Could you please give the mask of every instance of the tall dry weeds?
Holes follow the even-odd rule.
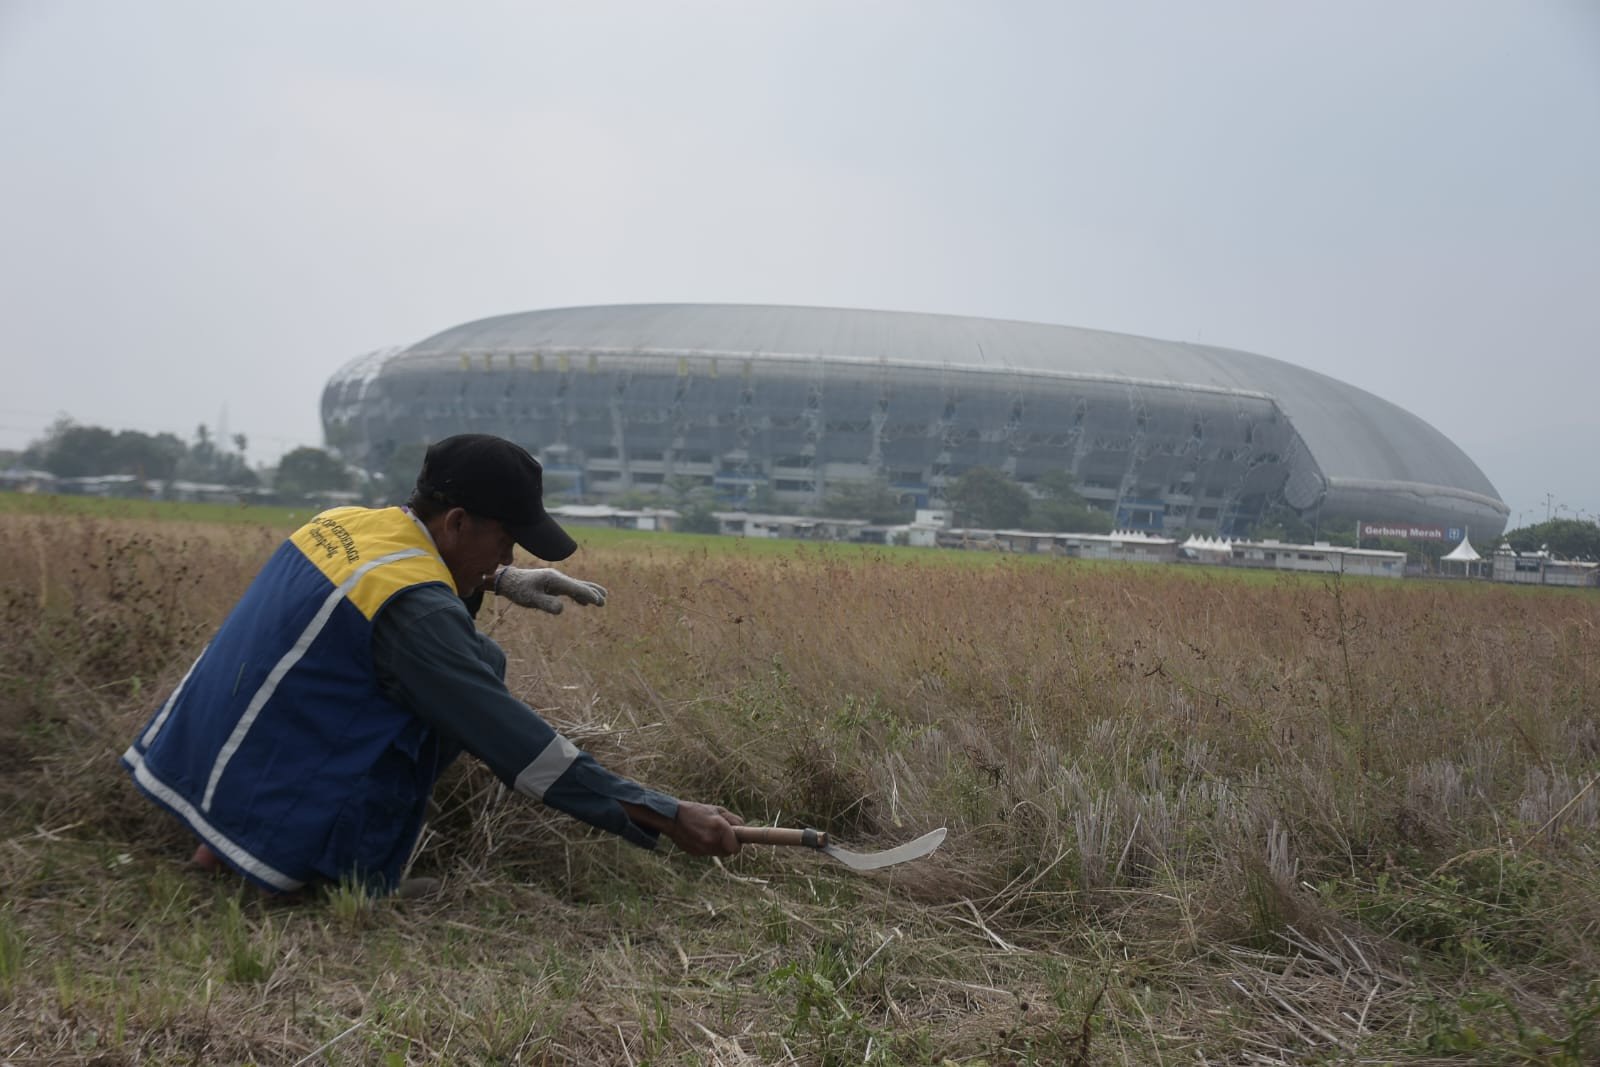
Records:
[[[503,948],[513,943],[561,963],[536,979],[554,1000],[522,1005],[527,1030],[462,1038],[463,1014],[392,987],[333,1015],[371,1019],[376,996],[409,1048],[523,1050],[521,1062],[847,1062],[924,1062],[923,1055],[1064,1063],[1088,1044],[1090,1062],[1259,1057],[1453,1048],[1497,1027],[1536,1051],[1581,1033],[1583,975],[1596,973],[1600,606],[1593,597],[1458,585],[1244,579],[1227,573],[888,553],[852,559],[804,551],[780,558],[661,549],[644,540],[582,553],[570,568],[611,588],[609,606],[550,618],[492,604],[480,622],[508,651],[511,688],[616,769],[684,796],[720,801],[754,819],[814,824],[867,848],[948,824],[951,838],[934,858],[874,879],[846,879],[791,854],[751,850],[722,868],[672,863],[612,846],[507,794],[483,770],[464,764],[445,782],[416,866],[459,888],[439,913]],[[0,521],[0,595],[9,634],[0,648],[12,876],[34,905],[5,912],[22,939],[38,939],[50,849],[36,834],[74,824],[89,851],[146,871],[178,845],[130,794],[114,758],[270,551],[275,535],[76,521]],[[347,952],[382,934],[418,965],[442,949],[436,928],[379,927],[272,937],[273,953]],[[9,994],[45,1022],[28,1033],[69,1033],[46,988]],[[347,987],[330,963],[286,985],[309,998]],[[300,1055],[338,1032],[290,1011]],[[698,901],[723,916],[721,930],[662,915]],[[376,1062],[383,1042],[351,1047],[344,1062]],[[164,1033],[148,1006],[137,1013],[150,1043]],[[104,955],[79,946],[80,966],[103,974]],[[530,911],[559,918],[560,933],[521,920]],[[79,872],[84,908],[105,887]],[[472,975],[501,965],[477,957],[459,965]],[[1498,996],[1512,1017],[1471,998]],[[259,1048],[238,1031],[227,1048]]]

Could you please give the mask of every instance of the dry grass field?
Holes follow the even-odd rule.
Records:
[[[589,542],[567,569],[611,588],[609,606],[550,617],[491,605],[479,621],[509,652],[511,688],[615,769],[682,796],[723,803],[754,821],[824,827],[849,846],[879,848],[946,824],[950,838],[928,859],[863,876],[799,851],[752,847],[721,863],[642,852],[510,795],[469,759],[448,774],[413,870],[444,879],[435,899],[377,903],[345,889],[288,905],[186,867],[190,842],[130,786],[116,758],[284,532],[246,526],[40,513],[0,516],[0,1064],[951,1064],[1600,1063],[1600,596],[1458,584],[1242,579],[1225,571],[1049,563],[904,552],[728,551],[730,542],[612,538]]]

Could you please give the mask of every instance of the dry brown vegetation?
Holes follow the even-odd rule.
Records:
[[[569,569],[611,587],[609,606],[551,617],[492,607],[480,621],[509,651],[511,687],[613,767],[682,796],[719,801],[755,820],[826,827],[847,843],[874,848],[947,824],[951,837],[932,858],[864,877],[796,851],[752,848],[720,864],[638,851],[508,795],[477,765],[452,770],[414,868],[445,879],[437,899],[375,903],[345,890],[289,906],[187,869],[184,836],[134,792],[115,759],[282,534],[262,530],[29,515],[0,517],[0,880],[0,1063],[1002,1064],[1404,1062],[1586,1063],[1600,1057],[1600,832],[1600,597],[1469,585],[1243,579],[1227,572],[988,559],[960,567],[933,553],[756,556],[672,548],[647,538],[581,552]]]

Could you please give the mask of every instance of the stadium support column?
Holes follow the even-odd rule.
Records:
[[[880,359],[878,389],[878,398],[869,417],[870,440],[867,463],[874,475],[887,478],[882,451],[884,429],[887,424],[890,394],[886,364]]]
[[[614,455],[618,457],[620,469],[624,472],[623,477],[627,477],[627,456],[626,413],[624,408],[625,396],[625,385],[620,383],[612,391],[608,401],[611,429],[610,442]]]
[[[825,385],[826,363],[817,359],[813,364],[803,421],[805,428],[801,454],[809,460],[810,478],[810,494],[809,505],[814,508],[820,505],[823,490],[822,461],[826,455],[826,414]]]
[[[1132,493],[1135,505],[1139,500],[1137,490],[1139,474],[1146,455],[1148,416],[1148,410],[1143,396],[1138,386],[1130,383],[1126,390],[1133,430],[1128,439],[1128,457],[1118,487],[1118,495],[1114,511],[1114,521],[1119,525],[1132,525],[1131,521],[1124,524],[1123,508]]]

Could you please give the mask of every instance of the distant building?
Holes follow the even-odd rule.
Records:
[[[37,470],[17,467],[0,471],[0,490],[30,493],[55,491],[57,481],[56,476],[47,471]]]
[[[1492,557],[1492,578],[1496,581],[1518,584],[1577,587],[1600,585],[1600,563],[1560,559],[1543,549],[1529,552],[1518,552],[1504,542]]]
[[[713,517],[717,520],[720,534],[751,538],[788,538],[812,540],[843,541],[862,540],[861,533],[871,525],[866,520],[822,518],[806,516],[765,514],[741,512],[715,512]]]
[[[161,491],[164,498],[172,501],[234,503],[247,501],[254,497],[259,498],[260,494],[255,494],[251,488],[212,483],[199,483],[182,480],[174,480],[166,483]]]
[[[63,494],[105,497],[130,498],[143,498],[160,495],[160,482],[151,482],[130,473],[56,479],[55,489]]]
[[[1109,534],[1068,534],[1058,536],[1055,546],[1056,553],[1070,558],[1103,559],[1148,563],[1169,563],[1177,561],[1179,544],[1176,539],[1143,534],[1137,531],[1115,531]]]
[[[1046,553],[1068,558],[1110,560],[1146,563],[1171,563],[1178,559],[1178,541],[1174,538],[1167,538],[1130,530],[1103,534],[1005,530],[992,531],[991,538],[996,548],[1019,553]]]
[[[1281,570],[1399,578],[1404,577],[1407,555],[1403,552],[1345,547],[1319,542],[1310,545],[1286,543],[1271,540],[1257,541],[1230,541],[1231,565]]]
[[[676,510],[655,508],[628,509],[599,505],[565,505],[547,509],[565,526],[584,526],[667,532],[672,530],[681,516]]]

